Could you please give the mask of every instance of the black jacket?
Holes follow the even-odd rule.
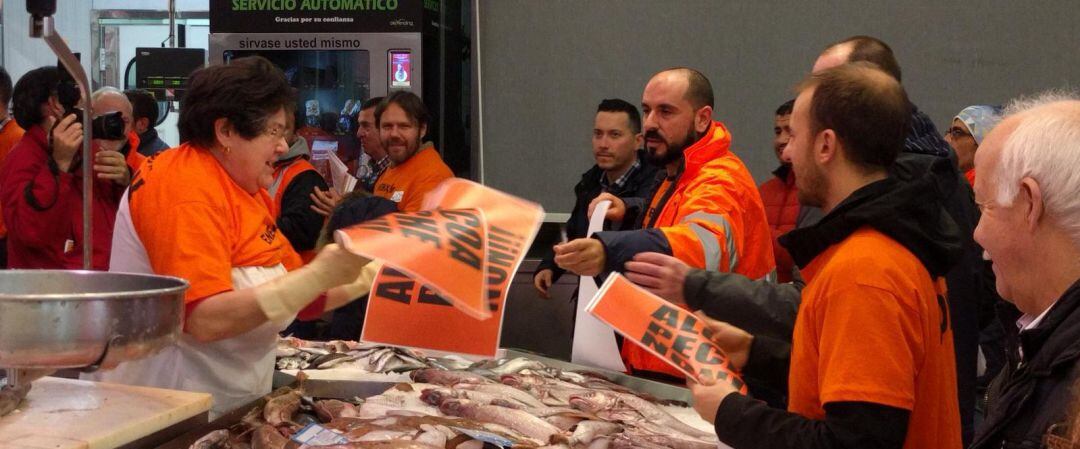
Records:
[[[949,161],[938,158],[937,162],[908,182],[891,177],[862,187],[837,206],[816,225],[795,230],[780,238],[791,253],[796,264],[803,267],[830,247],[843,241],[860,228],[869,226],[897,241],[916,256],[932,277],[944,276],[960,253],[960,239],[958,227],[943,207],[946,194],[956,188],[955,183],[938,174],[953,167]],[[777,448],[901,448],[905,441],[910,413],[906,410],[869,402],[845,402],[825,404],[825,419],[820,421],[766,406],[762,402],[739,395],[729,395],[719,406],[715,428],[720,440],[736,449]],[[756,344],[750,354],[752,358],[743,371],[749,377],[777,377],[775,372],[786,372],[786,367],[776,370],[774,366],[762,367]],[[778,358],[783,359],[790,351],[781,351]],[[773,371],[762,373],[763,367]]]
[[[988,264],[982,260],[982,249],[974,242],[973,233],[979,217],[972,190],[955,166],[955,153],[949,148],[926,115],[913,108],[911,129],[905,141],[905,147],[891,171],[893,178],[907,182],[925,172],[937,161],[953,160],[953,167],[940,167],[934,174],[941,179],[939,184],[953,186],[953,190],[946,192],[945,208],[959,227],[963,250],[956,264],[946,275],[957,362],[958,394],[965,443],[970,442],[973,435],[977,357],[980,329],[992,320],[994,304],[1000,300],[995,291],[993,274]],[[736,274],[691,270],[684,285],[684,298],[691,308],[704,310],[709,315],[747,330],[755,335],[759,333],[779,341],[790,341],[803,283],[798,279],[790,284],[778,284],[765,281],[754,281]],[[821,209],[802,206],[798,227],[810,226],[821,218]],[[761,352],[777,353],[776,348]]]
[[[1017,344],[1011,345],[1006,366],[990,387],[988,413],[971,449],[996,448],[1039,448],[1044,434],[1051,425],[1066,422],[1075,400],[1075,382],[1080,374],[1080,306],[1080,280],[1077,280],[1062,296],[1036,328],[1020,333]],[[1022,362],[1018,349],[1022,346],[1024,356]],[[1015,329],[1015,323],[1002,323]]]
[[[615,226],[605,223],[605,230],[622,230],[637,229],[643,212],[648,206],[652,191],[657,184],[659,168],[646,161],[644,150],[638,150],[637,155],[640,167],[621,188],[609,192],[623,200],[626,206],[626,214],[622,222]],[[576,200],[574,208],[569,219],[566,223],[566,235],[569,240],[585,237],[588,227],[588,206],[603,190],[600,179],[604,171],[595,165],[584,173],[574,189]],[[554,254],[549,250],[548,255],[544,258],[536,269],[537,273],[545,269],[553,269],[552,283],[556,281],[566,272],[554,263]]]
[[[140,143],[137,151],[141,154],[147,157],[150,157],[169,148],[169,145],[160,139],[155,128],[149,128],[147,131],[139,135]]]
[[[328,189],[327,183],[317,171],[309,170],[296,175],[284,189],[277,225],[296,251],[309,251],[314,249],[324,222],[324,217],[311,209],[314,203],[310,196],[316,187],[322,190]],[[295,159],[290,159],[277,164],[287,164]]]

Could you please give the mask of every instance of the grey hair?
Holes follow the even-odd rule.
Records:
[[[91,101],[94,102],[98,101],[102,97],[106,95],[113,94],[118,95],[127,99],[127,98],[123,91],[117,88],[109,86],[104,86],[94,91],[91,95]]]
[[[1080,167],[1080,98],[1075,91],[1055,90],[1032,97],[1023,97],[1013,101],[1006,107],[1006,115],[1013,117],[1018,121],[1015,129],[1003,144],[997,171],[997,202],[1004,206],[1011,205],[1018,193],[1023,178],[1029,177],[1037,181],[1041,189],[1047,213],[1069,234],[1074,242],[1080,244]]]

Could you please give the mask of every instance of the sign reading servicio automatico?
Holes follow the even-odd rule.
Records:
[[[423,7],[422,0],[215,0],[210,3],[210,33],[354,33],[377,32],[420,32]]]

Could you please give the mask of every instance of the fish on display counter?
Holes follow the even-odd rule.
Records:
[[[279,362],[301,360],[314,370],[340,370],[343,365],[374,373],[399,369],[409,372],[409,382],[398,383],[377,395],[362,399],[314,399],[304,396],[304,372],[298,373],[298,388],[283,387],[270,394],[261,408],[254,409],[226,432],[215,431],[192,445],[192,449],[233,449],[248,448],[293,449],[301,445],[290,439],[317,425],[319,430],[329,432],[341,441],[319,447],[332,449],[399,448],[486,449],[496,447],[571,449],[658,448],[712,449],[723,446],[700,418],[692,425],[666,411],[673,409],[649,395],[633,391],[595,373],[559,370],[529,358],[489,360],[474,363],[450,358],[431,358],[411,350],[349,342],[318,343],[284,338],[278,345]]]

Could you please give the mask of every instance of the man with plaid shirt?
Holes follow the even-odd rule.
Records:
[[[619,197],[626,205],[626,214],[620,222],[605,222],[604,230],[622,230],[633,229],[639,226],[639,218],[647,206],[647,202],[656,183],[659,167],[644,162],[644,151],[640,150],[643,140],[640,115],[636,107],[622,99],[605,99],[600,103],[595,118],[592,141],[593,153],[596,164],[582,175],[582,180],[575,186],[576,204],[566,225],[566,234],[569,239],[584,238],[588,227],[589,204],[601,193],[609,193]],[[554,263],[553,254],[549,254],[540,264],[534,277],[534,286],[543,297],[548,298],[548,289],[565,271]]]

